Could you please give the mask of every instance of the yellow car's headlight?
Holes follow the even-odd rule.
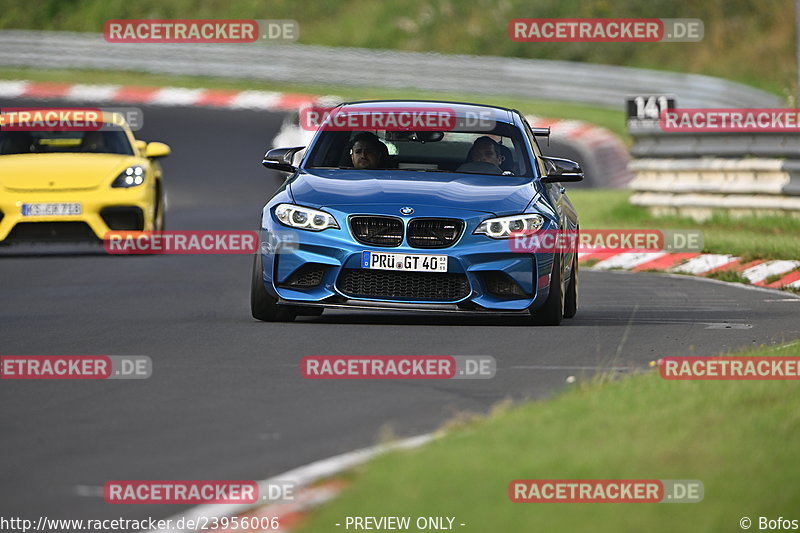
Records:
[[[124,170],[114,181],[111,186],[114,188],[127,188],[139,186],[144,182],[145,170],[142,166],[136,165],[132,165]]]

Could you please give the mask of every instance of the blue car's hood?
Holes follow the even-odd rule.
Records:
[[[497,214],[522,212],[530,202],[536,192],[534,184],[529,178],[509,176],[491,176],[472,174],[422,172],[406,171],[372,171],[315,169],[311,171],[303,170],[289,183],[291,195],[296,203],[312,207],[355,205],[402,204],[412,206],[428,206],[458,209]]]

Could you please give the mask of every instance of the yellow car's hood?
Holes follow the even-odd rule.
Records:
[[[115,176],[132,164],[147,165],[146,161],[132,156],[113,154],[75,153],[47,153],[45,154],[17,154],[0,156],[0,186],[10,190],[22,191],[91,189],[111,182]]]

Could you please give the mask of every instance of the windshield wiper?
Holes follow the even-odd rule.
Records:
[[[415,168],[398,168],[396,169],[386,169],[389,170],[407,171],[414,172],[430,172],[449,173],[454,171],[442,169],[437,169]]]
[[[443,173],[454,172],[449,170],[439,169],[403,168],[388,168],[366,169],[357,169],[353,167],[341,166],[336,167],[308,167],[311,169],[327,169],[350,170],[365,170],[388,171],[399,171],[422,172],[439,172]]]

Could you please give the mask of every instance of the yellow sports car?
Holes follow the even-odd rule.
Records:
[[[157,159],[169,155],[170,149],[165,143],[137,141],[126,122],[118,114],[102,113],[101,126],[88,131],[51,130],[14,128],[13,120],[6,120],[0,128],[0,244],[24,241],[78,241],[102,239],[109,230],[161,231],[164,225],[165,196],[162,171]]]

